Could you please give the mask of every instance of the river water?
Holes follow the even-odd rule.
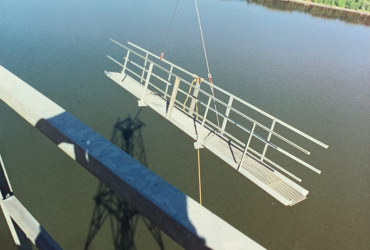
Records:
[[[308,199],[292,207],[284,206],[208,151],[201,150],[203,202],[206,207],[239,230],[268,249],[369,249],[370,241],[370,105],[370,28],[360,24],[352,24],[336,19],[326,19],[295,11],[279,11],[243,1],[226,1],[204,0],[199,5],[209,60],[214,83],[329,145],[327,150],[307,143],[312,155],[304,159],[322,171],[321,176],[297,164],[289,162],[285,166],[303,179],[302,186],[310,191]],[[120,70],[105,55],[123,58],[123,51],[108,40],[112,38],[123,43],[130,41],[160,55],[176,2],[168,0],[116,1],[39,1],[0,1],[0,64],[40,91],[103,136],[138,159],[156,173],[194,199],[198,200],[196,153],[191,139],[148,108],[139,108],[134,97],[111,81],[103,74],[104,70]],[[99,181],[71,159],[6,105],[0,102],[0,149],[16,196],[64,249],[182,249],[175,242],[155,228],[151,232],[149,223],[106,189]],[[180,1],[166,50],[166,58],[184,68],[205,77],[207,73],[196,15],[194,1]],[[0,249],[16,249],[2,215],[0,218]]]

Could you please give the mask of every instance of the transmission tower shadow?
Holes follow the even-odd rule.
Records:
[[[164,250],[163,240],[159,229],[140,214],[128,203],[118,196],[111,190],[102,183],[99,183],[97,194],[94,198],[95,206],[84,249],[88,250],[93,240],[101,228],[105,223],[110,223],[111,230],[113,238],[114,250],[137,250],[134,239],[135,233],[139,220],[143,221],[160,249]],[[141,130],[146,125],[139,120],[140,110],[133,119],[130,115],[122,121],[118,117],[112,133],[111,142],[147,167],[148,167]]]

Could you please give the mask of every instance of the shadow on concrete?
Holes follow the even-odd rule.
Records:
[[[99,232],[104,223],[109,223],[113,239],[114,249],[136,250],[135,239],[136,228],[140,220],[142,220],[152,235],[160,250],[164,250],[164,247],[160,230],[132,207],[129,203],[123,200],[104,184],[100,182],[96,196],[94,198],[95,206],[89,229],[87,238],[84,249],[88,250],[95,237]],[[111,142],[137,160],[145,166],[148,167],[141,130],[145,125],[139,118],[140,110],[133,119],[130,115],[122,121],[117,117],[117,122],[114,124],[111,138]]]
[[[188,208],[188,197],[169,183],[157,175],[128,154],[90,128],[73,116],[65,111],[50,118],[45,119],[41,119],[36,123],[35,127],[57,145],[73,159],[107,186],[137,210],[142,215],[150,221],[180,245],[186,249],[196,250],[199,249],[210,249],[205,243],[205,239],[197,233],[196,229],[190,220]],[[101,227],[93,220],[99,216],[92,218],[91,226],[88,237],[85,246],[89,247],[94,236],[94,230]],[[123,134],[127,137],[130,133],[127,131]],[[96,221],[103,222],[102,218]],[[138,118],[130,118],[134,121]],[[121,128],[118,124],[116,128]],[[130,227],[131,232],[134,227]],[[117,124],[122,123],[119,120]]]

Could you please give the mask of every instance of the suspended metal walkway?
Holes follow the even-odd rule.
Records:
[[[325,148],[328,146],[256,107],[224,90],[164,59],[160,62],[158,56],[129,42],[130,48],[110,39],[115,43],[127,51],[123,64],[109,56],[107,57],[123,68],[121,72],[104,72],[108,77],[139,99],[139,106],[148,106],[186,133],[196,141],[195,148],[205,147],[286,206],[291,206],[305,199],[308,191],[286,176],[300,182],[302,180],[265,156],[270,147],[271,148],[288,157],[319,174],[322,172],[270,141],[276,139],[289,148],[294,148],[308,155],[310,152],[273,130],[278,125]],[[211,85],[216,93],[214,98],[211,93]],[[255,117],[260,117],[261,122],[257,121]],[[184,101],[188,98],[190,100],[189,104]],[[271,123],[265,126],[267,120]]]

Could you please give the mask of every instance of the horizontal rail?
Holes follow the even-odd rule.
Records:
[[[287,143],[308,155],[310,155],[310,152],[286,138],[275,132],[271,130],[267,127],[251,118],[239,111],[220,100],[216,98],[213,99],[225,107],[228,108],[244,118],[252,122],[256,122],[256,125]],[[213,96],[212,95],[199,88],[192,86],[190,82],[189,82],[184,79],[180,78],[180,80],[187,84],[187,85],[199,90],[203,94],[209,97]],[[248,106],[250,104],[245,102],[239,98],[233,95],[226,91],[225,93],[237,100]],[[229,118],[225,116],[221,113],[213,109],[212,111],[222,116],[230,121],[234,122]],[[141,55],[137,54],[139,56],[143,59],[145,59],[154,64],[154,66],[160,66],[155,63]],[[131,51],[135,53],[136,52],[129,49],[129,48],[111,39],[113,41],[126,49]],[[270,119],[274,119],[281,124],[280,120],[268,114]],[[168,73],[176,77],[176,75],[169,71],[161,67],[160,68],[164,70]],[[171,63],[169,64],[181,70],[185,70]],[[144,51],[153,56],[158,57],[152,53],[148,51],[144,50]],[[136,64],[137,67],[141,67],[142,70],[144,68]],[[192,75],[190,72],[186,71],[187,74]],[[135,45],[134,47],[141,48]],[[134,45],[133,44],[129,42],[130,45]],[[192,98],[195,97],[188,95]],[[161,79],[164,81],[166,80]],[[215,85],[212,86],[215,87]],[[167,62],[169,61],[164,61]],[[207,81],[202,81],[205,82]]]
[[[169,86],[173,85],[172,84],[166,80],[152,72],[151,75],[155,77],[163,82]],[[130,63],[137,67],[145,72],[148,72],[148,68],[147,70],[146,68],[141,66],[134,62],[130,60],[129,61]]]
[[[277,133],[251,118],[232,107],[227,104],[216,98],[213,99],[215,100],[227,108],[230,108],[231,111],[233,111],[239,115],[253,123],[257,123],[255,124],[260,127],[266,131],[274,135],[285,142],[303,152],[308,155],[310,155],[309,151],[303,148],[286,138]],[[240,126],[239,123],[238,123],[222,113],[212,108],[211,110],[215,113],[219,115],[238,126]],[[182,91],[182,93],[199,102],[203,105],[206,106],[206,104],[202,102],[198,99],[187,93]],[[187,82],[186,83],[196,89],[200,90],[201,94],[202,93],[207,95],[205,96],[212,97],[211,95],[198,88],[195,86],[193,86]],[[244,127],[239,127],[244,130],[245,130]],[[222,128],[217,127],[220,129]]]
[[[271,147],[287,156],[303,165],[304,166],[319,174],[321,174],[321,171],[318,169],[300,159],[284,150],[276,145],[270,142],[258,135],[253,133],[253,136]],[[249,130],[243,126],[237,123],[235,123],[235,125],[247,132],[250,133],[250,130]],[[212,107],[210,107],[208,108],[215,112]]]
[[[328,148],[329,146],[301,131],[286,123],[275,117],[264,111],[249,103],[221,88],[216,85],[212,84],[206,80],[204,80],[205,83],[223,93],[229,96],[231,96],[236,100],[249,107],[260,113],[273,120],[276,120],[276,122],[284,126],[300,135],[313,142],[325,148]],[[162,61],[178,69],[191,76],[194,74],[190,72],[164,59],[162,59]],[[147,53],[156,58],[159,59],[160,57],[130,42],[128,42],[128,44],[142,51]],[[114,42],[118,44],[121,44],[116,41],[112,39],[110,40]]]
[[[224,134],[219,133],[215,129],[214,133],[221,137],[226,141],[227,141],[233,146],[240,150],[242,153],[244,146],[245,148],[246,144],[242,142],[227,132],[224,132]],[[272,169],[276,170],[273,168],[275,167],[299,182],[303,181],[298,177],[287,170],[283,168],[266,157],[264,157],[264,160],[268,161],[269,163],[273,164],[274,167],[272,167],[267,164],[259,159],[254,157],[254,159],[266,165]],[[210,124],[212,127],[217,128],[218,126],[210,121],[206,119],[206,123]],[[254,153],[258,156],[261,156],[261,154],[251,148],[247,149]],[[241,145],[237,145],[235,142],[239,143]],[[200,118],[204,118],[203,117],[199,115]],[[250,156],[249,152],[246,153]]]
[[[254,124],[267,132],[271,135],[275,136],[281,140],[308,155],[310,155],[309,151],[300,146],[274,131],[273,128],[269,128],[246,115],[240,111],[220,100],[214,97],[209,93],[193,85],[188,81],[180,77],[180,82],[182,82],[194,89],[196,89],[207,97],[212,99],[225,107],[230,111],[234,112],[238,115]],[[170,71],[157,64],[148,58],[148,54],[156,59],[160,59],[160,57],[132,43],[128,42],[128,44],[135,48],[140,50],[145,53],[145,57],[139,53],[112,39],[113,42],[134,54],[145,61],[150,63],[162,70],[171,76],[179,77],[171,71],[175,68],[193,77],[192,73],[164,59],[162,61],[171,66]],[[278,146],[272,143],[268,140],[262,137],[257,134],[253,133],[253,137],[257,138],[257,139],[281,153],[296,161],[315,172],[320,174],[321,171],[307,163]],[[223,93],[246,106],[251,108],[271,119],[276,123],[282,124],[281,120],[280,120],[265,112],[229,93],[204,80],[209,86],[214,87]],[[251,131],[244,126],[229,117],[229,115],[225,115],[214,108],[210,107],[208,108],[217,115],[223,117],[225,121],[228,121],[246,132],[251,134]],[[190,94],[180,89],[178,91],[188,97],[198,102],[205,107],[208,105],[194,97]],[[284,123],[283,125],[298,134],[305,137],[306,134],[296,129],[292,130],[290,125]],[[143,73],[149,71],[145,68],[131,61],[130,62],[135,66],[142,70]],[[168,85],[169,82],[155,74],[155,77]],[[158,88],[154,88],[162,93],[167,94]],[[278,164],[274,163],[279,169],[283,169]],[[312,142],[315,139],[307,135]],[[222,129],[218,126],[214,126],[218,130]],[[133,71],[128,69],[129,73]],[[178,108],[184,107],[184,104]],[[263,162],[261,159],[258,161]],[[207,124],[208,120],[206,120]],[[298,179],[293,177],[294,179]]]

